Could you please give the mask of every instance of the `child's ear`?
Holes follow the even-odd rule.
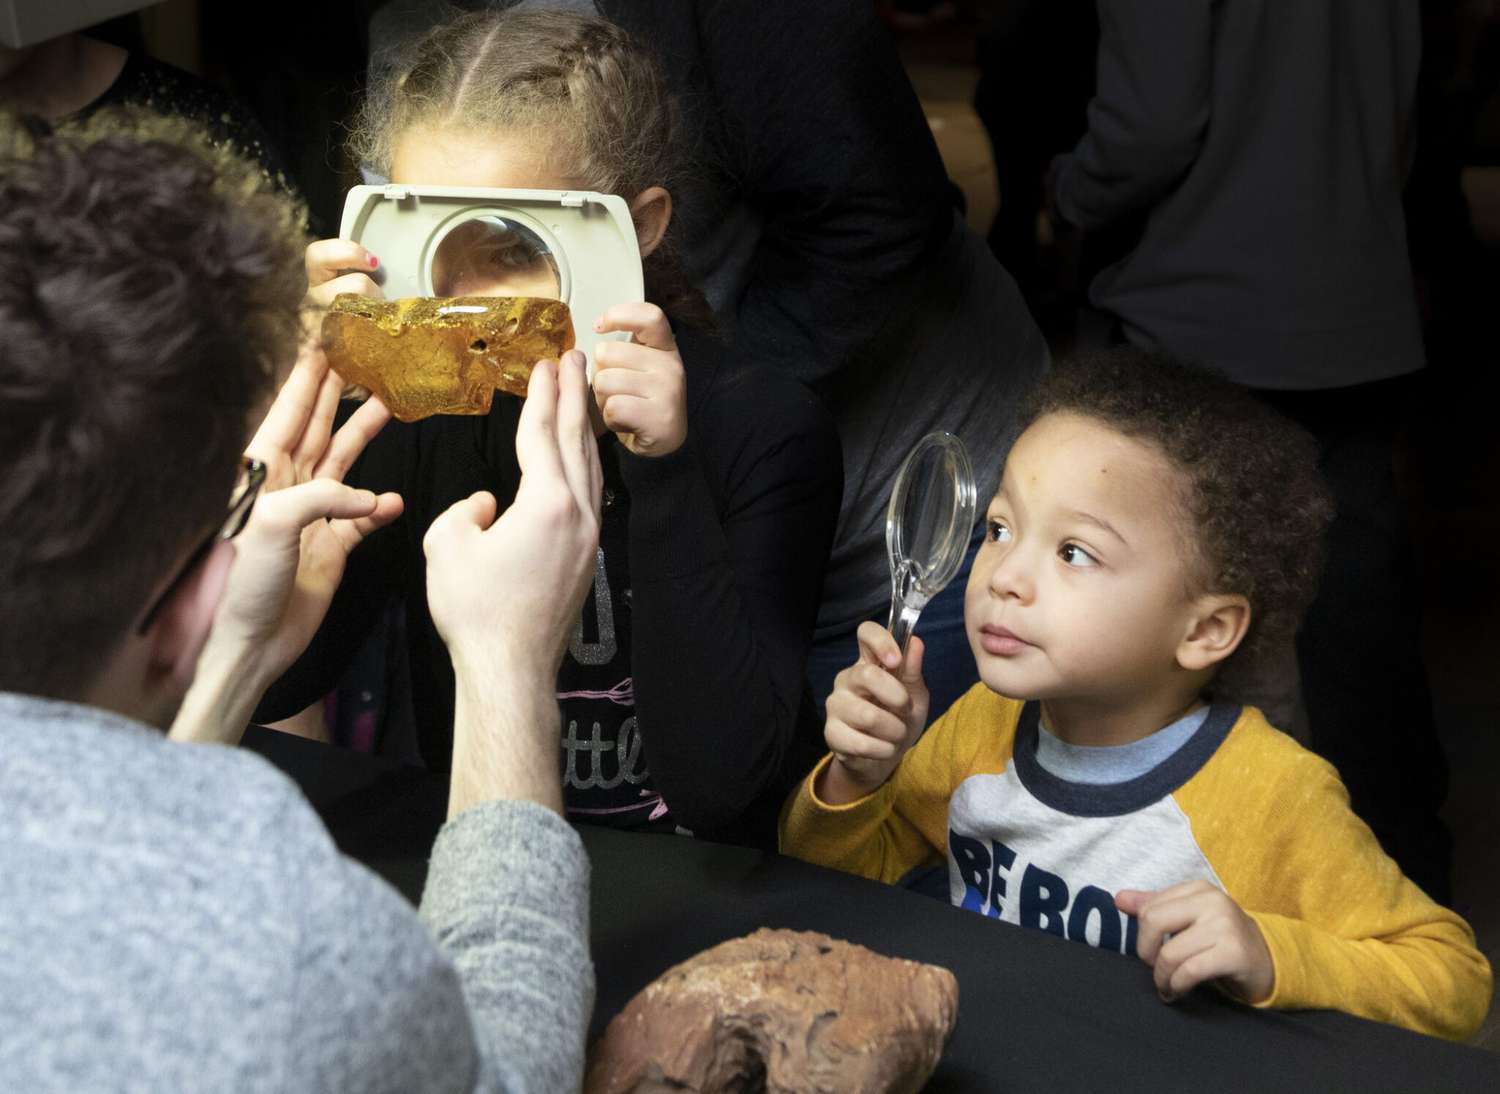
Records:
[[[630,207],[637,234],[639,250],[643,259],[649,256],[661,244],[671,220],[673,209],[671,194],[659,185],[644,189],[631,203]]]
[[[1251,609],[1247,599],[1239,595],[1204,595],[1195,599],[1187,632],[1176,650],[1178,665],[1189,671],[1202,671],[1220,664],[1235,651],[1245,636],[1251,621]]]

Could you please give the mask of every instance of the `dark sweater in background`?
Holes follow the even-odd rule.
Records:
[[[1128,338],[1212,365],[1246,386],[1279,389],[1333,388],[1416,371],[1424,360],[1400,195],[1413,144],[1410,122],[1421,48],[1418,0],[1100,0],[1101,37],[1096,98],[1089,108],[1089,132],[1058,168],[1055,199],[1065,219],[1090,231],[1138,220],[1140,240],[1125,258],[1099,275],[1091,289],[1092,302],[1121,320]]]
[[[597,576],[559,678],[563,721],[562,764],[570,816],[635,827],[678,826],[721,839],[770,844],[780,803],[821,752],[821,727],[803,678],[840,491],[838,441],[828,414],[799,383],[732,358],[716,340],[683,328],[677,336],[688,374],[689,440],[680,451],[659,459],[637,458],[607,434],[600,442],[607,489]],[[427,765],[445,771],[451,762],[454,685],[450,661],[427,611],[421,540],[434,517],[481,488],[495,493],[503,509],[520,479],[513,446],[520,401],[500,396],[487,417],[436,417],[411,425],[390,423],[348,476],[354,486],[401,492],[407,512],[356,550],[324,625],[309,650],[269,694],[259,717],[283,718],[328,693],[393,596],[405,598],[417,745]]]

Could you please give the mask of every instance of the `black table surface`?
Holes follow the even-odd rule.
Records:
[[[591,1041],[635,993],[670,966],[720,942],[764,926],[822,931],[886,954],[943,965],[955,972],[960,984],[960,1019],[930,1091],[1138,1091],[1160,1094],[1169,1091],[1500,1091],[1500,1056],[1332,1012],[1261,1012],[1238,1006],[1205,989],[1170,1007],[1159,1001],[1143,963],[978,916],[921,896],[775,855],[669,835],[635,834],[585,826],[579,829],[592,862],[591,943],[599,985]],[[418,769],[253,727],[244,742],[298,782],[344,852],[374,869],[415,903],[420,894],[432,842],[445,817],[447,780]]]

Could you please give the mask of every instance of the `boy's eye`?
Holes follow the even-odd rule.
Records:
[[[1066,563],[1072,566],[1084,568],[1098,566],[1098,561],[1091,554],[1077,544],[1066,543],[1059,550],[1059,557]]]
[[[1008,526],[997,520],[987,520],[987,532],[986,537],[989,542],[1001,543],[1010,541],[1012,534]]]

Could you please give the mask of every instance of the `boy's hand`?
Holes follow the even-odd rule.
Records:
[[[865,796],[883,784],[895,770],[905,752],[915,744],[925,726],[930,698],[921,674],[924,646],[920,639],[912,637],[904,660],[891,632],[873,622],[865,622],[858,629],[860,660],[837,676],[826,707],[825,741],[835,756],[817,790],[820,799],[831,804],[841,804]]]
[[[1216,980],[1234,997],[1251,1004],[1270,997],[1275,977],[1274,962],[1258,925],[1224,891],[1202,879],[1155,892],[1123,890],[1116,895],[1116,908],[1139,919],[1138,954],[1153,970],[1156,987],[1163,1000],[1170,1003],[1205,981]]]
[[[594,397],[605,425],[618,436],[622,444],[638,456],[657,458],[676,452],[687,439],[686,373],[670,326],[662,310],[654,304],[640,303],[612,306],[593,325],[596,332],[630,331],[634,342],[599,342],[595,348]]]

